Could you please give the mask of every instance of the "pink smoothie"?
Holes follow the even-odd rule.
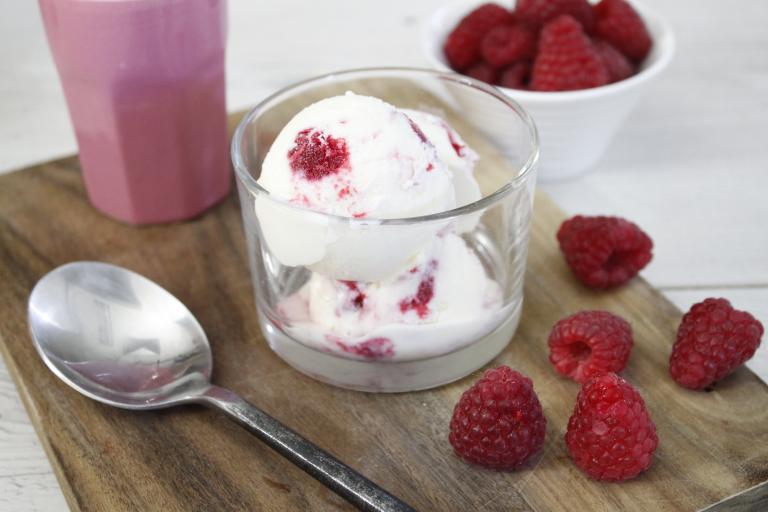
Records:
[[[39,0],[49,42],[64,90],[71,118],[75,129],[86,186],[91,202],[104,213],[126,222],[137,224],[171,221],[193,217],[223,198],[230,187],[224,69],[226,26],[226,0]]]

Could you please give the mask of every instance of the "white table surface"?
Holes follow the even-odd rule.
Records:
[[[730,2],[720,0],[644,0],[673,24],[679,42],[675,61],[631,115],[595,172],[576,180],[542,185],[568,213],[617,214],[634,220],[651,234],[656,245],[653,263],[642,274],[683,310],[707,296],[724,296],[768,325],[768,68],[768,2],[757,0]],[[421,23],[443,0],[390,0],[383,2],[348,0],[257,2],[250,0],[230,0],[230,33],[228,57],[228,101],[231,110],[252,106],[267,94],[298,79],[337,69],[383,65],[425,66],[418,38]],[[4,0],[0,28],[0,173],[77,151],[57,77],[46,44],[36,3],[30,0]],[[5,366],[0,360],[0,512],[66,510],[66,503]],[[768,380],[768,342],[749,365]]]

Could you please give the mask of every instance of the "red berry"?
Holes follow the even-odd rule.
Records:
[[[618,217],[594,216],[595,217],[577,215],[563,222],[558,231],[557,238],[567,263],[577,278],[590,287],[600,289],[615,287],[632,279],[651,260],[653,243],[646,233],[633,223]]]
[[[348,166],[349,162],[349,153],[347,149],[346,141],[342,138],[335,138],[322,132],[309,129],[304,129],[297,134],[293,146],[288,152],[288,157],[292,171],[296,173],[301,173],[306,180],[313,181],[319,180],[329,175],[337,173],[341,168]]]
[[[596,49],[583,30],[581,25],[571,16],[563,15],[550,22],[542,29],[538,44],[539,49],[532,69],[531,89],[539,91],[561,91],[582,89],[600,86],[608,83],[608,73]]]
[[[502,87],[521,89],[526,89],[531,67],[529,61],[520,61],[509,66],[502,71],[498,80],[498,85]]]
[[[455,407],[450,425],[449,441],[458,455],[472,463],[495,469],[519,469],[540,452],[543,446],[546,428],[546,420],[531,380],[505,365],[485,372],[482,378],[464,393]]]
[[[516,61],[532,58],[535,52],[536,34],[529,28],[519,25],[506,25],[495,27],[486,34],[482,41],[481,52],[482,57],[487,63],[496,68],[502,68]]]
[[[677,336],[670,358],[669,371],[674,380],[683,387],[699,390],[710,386],[728,375],[753,356],[760,343],[764,330],[762,324],[747,312],[735,310],[725,298],[710,298],[694,305],[684,316],[678,329]]]
[[[632,6],[624,0],[602,0],[594,7],[595,19],[595,26],[594,31],[595,35],[609,42],[627,57],[638,63],[642,62],[648,54],[652,45],[652,40],[642,19]]]
[[[578,395],[576,405],[568,424],[565,440],[569,452],[576,466],[596,480],[621,481],[633,478],[651,466],[658,440],[655,426],[647,411],[642,396],[626,381],[611,372],[594,378],[583,385]]]
[[[496,82],[497,72],[493,67],[484,62],[478,62],[465,71],[466,75],[490,84],[494,84]]]
[[[537,29],[544,25],[549,21],[561,15],[569,15],[579,21],[586,30],[590,31],[592,27],[594,14],[593,15],[592,7],[587,0],[518,0],[514,10],[515,16],[518,21],[526,24],[535,29]]]
[[[609,78],[609,83],[616,82],[627,78],[633,75],[635,71],[634,65],[620,52],[608,42],[600,40],[594,40],[593,42],[608,72]]]
[[[478,60],[480,55],[479,44],[479,39],[477,34],[464,30],[455,29],[448,37],[444,45],[444,53],[451,68],[460,72],[468,68]]]
[[[457,71],[463,71],[479,60],[482,40],[487,32],[498,25],[508,24],[512,23],[513,18],[510,11],[496,4],[488,3],[480,6],[464,17],[448,36],[443,46],[443,50],[450,66]]]
[[[550,352],[549,359],[559,374],[569,377],[582,384],[595,376],[609,372],[620,372],[626,365],[633,343],[631,327],[627,321],[620,317],[604,311],[582,311],[557,322],[551,331],[548,341]]]

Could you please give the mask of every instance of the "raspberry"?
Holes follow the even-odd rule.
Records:
[[[530,89],[540,91],[561,91],[582,89],[600,86],[608,83],[608,73],[598,53],[578,22],[570,16],[564,14],[545,25],[541,32],[538,44],[539,48],[533,67]]]
[[[592,7],[587,0],[518,0],[514,12],[515,16],[518,21],[526,24],[535,29],[544,25],[549,21],[561,15],[570,15],[580,23],[588,31],[592,29],[594,15]]]
[[[669,371],[674,380],[683,387],[697,390],[706,388],[725,377],[753,356],[760,343],[764,330],[762,324],[747,312],[735,310],[725,298],[710,298],[694,305],[684,316],[678,329],[677,336],[670,358]]]
[[[530,72],[531,67],[529,61],[521,61],[513,64],[502,71],[498,80],[498,85],[502,87],[521,89],[525,89]]]
[[[486,63],[482,62],[478,62],[465,71],[465,75],[490,84],[495,83],[497,74],[496,70]]]
[[[633,64],[620,52],[608,42],[600,40],[594,40],[593,42],[608,72],[609,78],[609,83],[616,82],[627,78],[633,75],[635,71]]]
[[[543,448],[546,428],[546,421],[531,380],[505,365],[485,372],[482,378],[464,393],[455,407],[450,425],[449,441],[458,455],[469,462],[490,468],[502,470],[521,468]]]
[[[461,72],[469,67],[479,59],[480,50],[479,49],[479,38],[477,34],[462,30],[454,29],[445,42],[443,51],[450,66],[453,70]]]
[[[595,376],[609,372],[619,372],[625,368],[633,343],[631,327],[623,318],[604,311],[582,311],[557,322],[551,331],[548,341],[550,352],[549,359],[559,374],[569,377],[582,384]]]
[[[505,25],[496,27],[489,31],[482,40],[481,55],[485,62],[496,68],[502,68],[516,61],[532,58],[535,52],[536,40],[536,34],[529,28],[519,25]]]
[[[621,481],[633,478],[651,466],[654,452],[658,444],[656,428],[647,411],[642,397],[628,382],[611,372],[592,379],[582,386],[572,415],[569,420],[565,440],[569,452],[576,466],[596,480]]]
[[[652,45],[652,40],[642,19],[632,6],[624,0],[602,0],[594,7],[595,21],[594,35],[609,42],[626,56],[637,63],[642,62],[648,54]]]
[[[485,34],[493,28],[500,25],[512,23],[512,12],[496,4],[488,3],[480,6],[464,17],[448,36],[443,47],[444,53],[451,67],[457,71],[463,71],[479,60],[482,40]]]
[[[297,134],[293,146],[288,152],[288,157],[292,171],[298,173],[302,173],[304,178],[310,181],[315,181],[336,173],[343,167],[347,166],[349,162],[349,154],[345,140],[310,129],[304,129]]]
[[[618,217],[595,216],[593,217],[577,215],[563,222],[558,231],[557,238],[567,263],[577,278],[590,287],[600,289],[615,287],[632,279],[651,260],[653,243],[646,233],[633,223]]]

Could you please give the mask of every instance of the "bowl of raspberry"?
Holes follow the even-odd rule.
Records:
[[[577,176],[594,168],[622,123],[655,78],[667,67],[674,53],[675,41],[670,27],[664,20],[636,1],[618,0],[516,0],[494,3],[481,0],[462,0],[442,7],[429,18],[422,33],[422,46],[430,63],[440,70],[450,70],[496,86],[527,109],[537,124],[541,141],[540,180],[554,180]]]

